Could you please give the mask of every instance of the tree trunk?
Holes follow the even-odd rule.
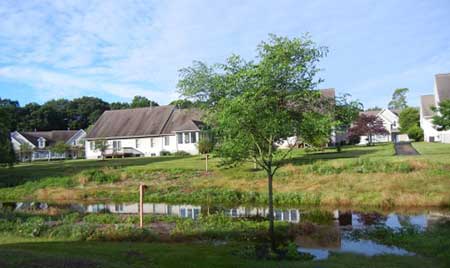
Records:
[[[274,223],[274,217],[273,198],[273,176],[272,174],[268,174],[268,195],[269,201],[268,199],[269,207],[269,213],[268,217],[269,221],[269,233],[272,251],[276,249],[275,242]]]

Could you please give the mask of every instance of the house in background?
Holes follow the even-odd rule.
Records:
[[[372,140],[373,143],[388,142],[394,142],[409,141],[409,138],[407,134],[400,134],[399,115],[400,111],[396,110],[383,109],[381,110],[367,111],[359,113],[369,116],[375,116],[380,119],[381,119],[385,128],[389,133],[385,135],[373,135]],[[366,145],[368,142],[368,136],[360,136],[360,140],[359,145]]]
[[[432,111],[432,107],[439,107],[439,102],[450,99],[450,73],[448,74],[439,74],[435,75],[434,95],[427,95],[421,96],[420,117],[420,125],[424,132],[424,140],[427,142],[435,142],[450,143],[450,130],[444,131],[438,131],[432,121],[432,117],[436,114]]]
[[[334,88],[329,88],[325,89],[319,89],[320,94],[321,96],[320,100],[321,106],[316,108],[318,112],[330,114],[334,114],[334,111],[336,103],[336,94]],[[283,149],[294,147],[299,147],[308,146],[307,144],[303,143],[299,137],[295,136],[291,136],[277,144],[279,148],[285,148]],[[334,145],[338,142],[342,141],[346,139],[346,135],[341,134],[337,134],[334,128],[330,135],[329,140],[329,145]]]
[[[60,159],[84,157],[84,154],[80,153],[80,150],[83,149],[86,132],[82,130],[62,130],[46,131],[24,132],[15,131],[10,134],[12,145],[19,161],[26,161],[47,160]],[[68,146],[72,147],[73,149],[63,153],[52,152],[51,147],[58,143],[64,143]]]
[[[199,110],[193,109],[179,109],[171,105],[130,109],[105,111],[97,121],[86,137],[86,158],[91,159],[102,158],[102,152],[96,148],[96,142],[106,142],[108,147],[104,153],[104,157],[150,156],[157,156],[166,151],[172,153],[183,151],[192,154],[198,154],[197,144],[200,137],[201,130],[204,125],[201,120],[202,114]]]

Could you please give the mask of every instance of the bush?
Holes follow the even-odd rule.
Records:
[[[172,155],[177,156],[182,156],[182,157],[186,156],[190,156],[190,153],[181,150],[176,152]]]
[[[17,225],[16,229],[18,233],[24,236],[38,237],[42,235],[48,228],[48,227],[45,223],[44,219],[40,217],[29,217],[24,223],[20,220],[16,223]]]
[[[415,141],[422,141],[424,137],[424,135],[423,131],[420,127],[416,125],[408,129],[407,132],[409,138],[414,140]]]
[[[102,241],[156,241],[157,237],[154,233],[147,229],[138,228],[133,225],[125,225],[119,224],[117,225],[111,226],[101,229],[96,229],[92,235],[87,238],[87,240]]]
[[[172,153],[168,151],[164,150],[163,150],[161,151],[160,152],[160,156],[170,156]]]

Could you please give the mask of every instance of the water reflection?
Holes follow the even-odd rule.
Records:
[[[299,251],[311,254],[318,260],[328,258],[331,252],[347,252],[361,254],[369,256],[384,254],[409,255],[413,254],[403,249],[384,245],[368,240],[356,240],[350,238],[349,233],[353,230],[382,226],[397,229],[412,226],[423,230],[443,218],[450,218],[450,213],[429,212],[418,214],[396,213],[361,212],[346,210],[321,211],[316,209],[307,210],[291,208],[289,209],[275,209],[274,218],[278,221],[290,222],[294,224],[305,222],[301,225],[293,225],[301,227],[301,231],[295,240]],[[167,215],[193,219],[197,219],[202,215],[207,215],[220,213],[233,218],[261,219],[268,216],[268,208],[245,207],[243,206],[231,208],[207,205],[206,206],[182,204],[144,203],[144,214]],[[140,211],[137,203],[123,203],[71,204],[54,204],[34,202],[27,202],[7,203],[0,203],[0,210],[29,213],[58,213],[62,211],[68,212],[93,213],[136,214]],[[312,222],[317,224],[307,224]]]
[[[275,220],[293,223],[298,223],[306,220],[314,222],[318,220],[327,221],[326,223],[331,225],[355,229],[364,228],[371,226],[386,226],[394,229],[409,226],[414,226],[418,228],[426,228],[431,223],[442,217],[449,217],[449,215],[444,213],[430,212],[414,215],[395,213],[390,213],[386,215],[376,212],[362,212],[346,210],[318,211],[320,210],[302,210],[293,208],[291,209],[274,209],[274,216]],[[268,216],[268,208],[246,207],[243,206],[231,208],[209,205],[205,206],[184,204],[144,203],[144,214],[179,216],[177,217],[197,219],[201,215],[217,214],[220,213],[235,218],[263,218]],[[70,204],[56,204],[37,202],[0,202],[0,209],[14,211],[30,212],[32,211],[45,213],[52,210],[63,210],[74,211],[82,213],[103,213],[126,214],[137,214],[139,211],[138,203],[110,203],[80,204],[76,203]]]

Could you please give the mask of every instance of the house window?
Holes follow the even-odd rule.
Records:
[[[178,144],[183,144],[183,133],[177,133],[177,136]]]
[[[165,136],[164,138],[164,142],[165,146],[169,146],[170,144],[170,137],[169,136]]]
[[[154,146],[154,139],[152,138],[150,138],[150,147],[153,148]]]
[[[123,212],[124,208],[123,209],[123,204],[115,204],[115,211],[118,212]]]
[[[140,146],[140,141],[141,140],[137,139],[135,141],[135,148],[139,148]]]
[[[90,150],[93,151],[95,150],[95,142],[94,141],[90,141],[89,143],[90,147]]]
[[[184,208],[180,208],[180,216],[184,218],[186,217],[186,209]]]
[[[113,150],[116,151],[120,151],[122,149],[121,142],[122,141],[113,141]]]
[[[41,138],[38,139],[38,147],[40,148],[44,148],[45,146],[45,139],[41,137]]]
[[[184,133],[184,143],[188,144],[189,142],[190,144],[190,135],[187,131],[187,133]]]
[[[197,141],[196,132],[191,132],[191,143],[196,143]]]

